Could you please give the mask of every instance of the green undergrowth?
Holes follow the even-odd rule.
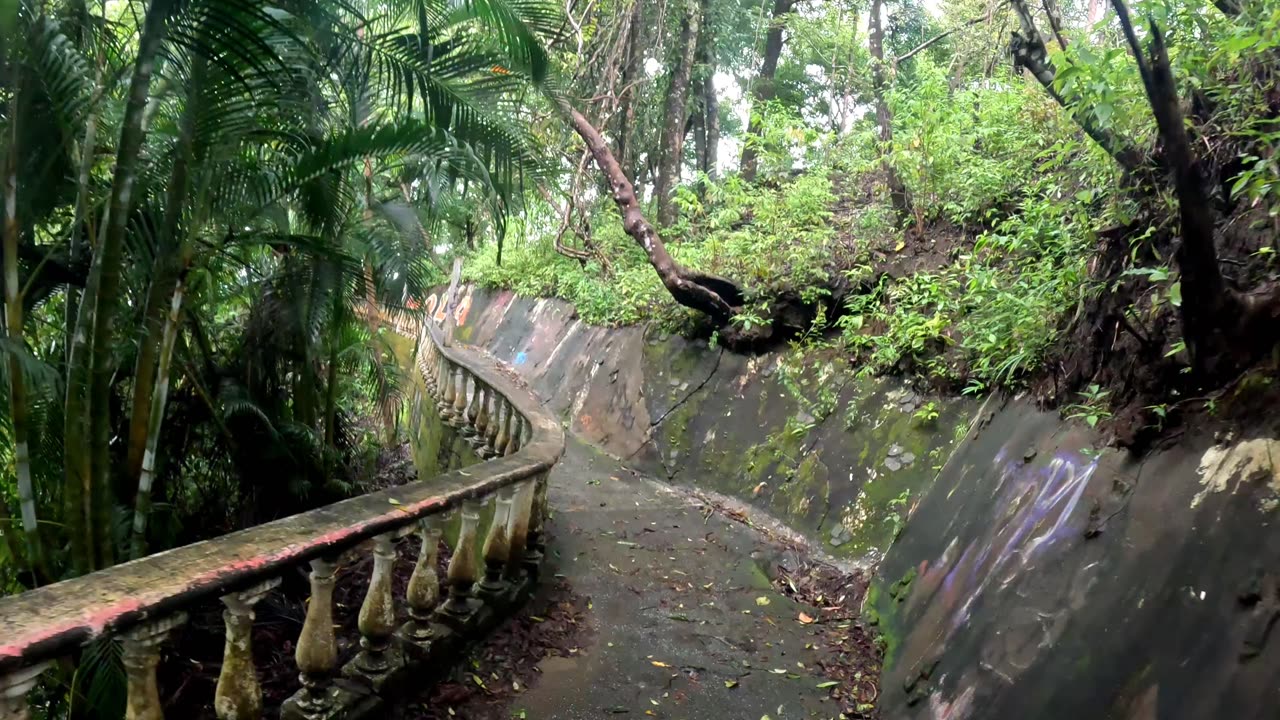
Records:
[[[830,223],[836,198],[829,177],[809,172],[774,188],[747,184],[735,176],[717,184],[707,183],[700,193],[681,187],[677,198],[683,218],[666,233],[668,248],[676,260],[689,267],[723,275],[741,283],[751,298],[765,298],[789,288],[818,295],[831,280],[828,265],[834,233]],[[672,301],[640,249],[625,235],[610,208],[599,208],[592,240],[609,260],[608,272],[595,260],[584,265],[557,252],[550,241],[506,243],[499,266],[496,246],[486,246],[467,260],[464,278],[483,286],[510,289],[525,296],[562,298],[575,306],[584,322],[615,327],[655,318],[673,330],[686,320],[689,313]],[[519,224],[513,234],[531,232],[530,223]]]
[[[1095,275],[1098,249],[1118,236],[1129,252],[1127,280],[1151,283],[1135,313],[1154,317],[1180,302],[1177,274],[1151,242],[1177,216],[1169,198],[1156,199],[1169,213],[1140,212],[1116,165],[1041,88],[1017,76],[1002,75],[954,89],[945,70],[922,58],[899,82],[890,100],[895,115],[891,162],[910,193],[911,209],[900,215],[889,205],[880,142],[869,122],[840,135],[816,132],[778,106],[765,113],[762,180],[751,185],[735,175],[678,189],[681,219],[664,233],[670,251],[683,265],[735,279],[749,297],[736,322],[751,325],[769,321],[769,302],[787,293],[818,309],[813,326],[792,341],[802,349],[841,350],[862,374],[912,374],[957,391],[974,392],[1023,386],[1041,370],[1073,321],[1081,319],[1095,295],[1115,289]],[[575,305],[583,321],[604,326],[656,321],[667,329],[687,328],[691,313],[672,302],[639,248],[623,233],[614,208],[601,200],[593,207],[591,238],[610,267],[594,261],[583,264],[558,254],[536,222],[526,221],[507,242],[500,266],[494,248],[479,251],[467,262],[467,278],[484,286],[508,288],[527,296],[562,298]],[[1099,119],[1142,138],[1152,122],[1140,103],[1120,103]],[[1067,72],[1068,91],[1081,92],[1087,77]],[[1178,351],[1179,337],[1166,340],[1171,355]]]

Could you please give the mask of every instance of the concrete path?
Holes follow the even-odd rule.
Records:
[[[707,517],[700,505],[655,480],[635,476],[613,460],[571,439],[564,457],[551,476],[552,539],[545,571],[562,575],[577,593],[591,598],[590,619],[595,632],[575,658],[548,657],[541,663],[538,683],[511,700],[511,716],[539,720],[666,718],[686,720],[775,720],[836,717],[839,713],[811,664],[819,657],[813,628],[798,622],[799,612],[817,613],[773,590],[763,568],[785,551],[751,529],[715,513]]]

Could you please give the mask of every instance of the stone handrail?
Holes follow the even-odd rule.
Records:
[[[527,596],[540,564],[547,474],[564,451],[564,431],[529,392],[510,381],[494,361],[469,351],[442,347],[428,324],[418,334],[412,323],[382,316],[404,335],[420,337],[416,362],[427,395],[416,392],[415,423],[426,406],[436,410],[487,462],[447,471],[431,479],[360,496],[294,516],[147,557],[0,600],[0,719],[28,717],[27,694],[47,667],[95,638],[114,636],[122,639],[127,680],[127,718],[163,718],[155,677],[162,642],[194,606],[220,598],[225,607],[226,645],[213,705],[221,720],[243,720],[262,716],[262,696],[252,658],[253,607],[290,567],[310,562],[310,599],[295,655],[303,687],[281,709],[285,717],[317,719],[366,714],[388,685],[441,660],[469,635],[493,622],[503,609]],[[337,647],[332,613],[338,555],[371,540],[374,568],[359,616],[362,650],[341,672],[358,682],[336,683]],[[395,537],[413,532],[422,538],[421,550],[404,599],[410,619],[397,629],[390,571],[396,558]],[[442,604],[435,564],[445,514],[460,511],[460,528],[444,584],[448,597]],[[496,498],[496,507],[485,538],[478,537],[482,505]],[[483,579],[476,571],[483,558]]]

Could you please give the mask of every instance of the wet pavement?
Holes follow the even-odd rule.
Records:
[[[539,666],[540,675],[535,685],[512,697],[508,710],[512,718],[571,720],[603,718],[657,718],[746,720],[837,717],[839,713],[814,665],[820,657],[815,626],[800,622],[801,613],[817,614],[773,589],[765,570],[790,552],[748,527],[704,508],[700,503],[657,481],[634,475],[616,461],[572,439],[550,479],[551,539],[544,571],[564,578],[576,593],[589,597],[591,633],[570,657],[547,656]]]

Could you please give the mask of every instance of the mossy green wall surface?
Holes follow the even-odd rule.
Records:
[[[868,566],[875,564],[899,533],[915,501],[930,485],[977,407],[969,400],[926,398],[895,382],[858,377],[852,368],[823,353],[792,351],[749,357],[726,354],[697,341],[657,336],[644,345],[649,415],[657,421],[650,432],[658,463],[669,478],[733,496],[762,508],[821,543],[832,553]]]
[[[436,399],[428,394],[424,380],[413,358],[414,348],[412,339],[393,334],[389,338],[405,375],[406,397],[400,424],[408,442],[419,482],[431,483],[432,479],[449,469],[467,467],[481,461],[456,428],[449,425],[440,417]],[[444,534],[447,544],[454,546],[460,527],[460,515],[455,512],[444,519]],[[491,497],[481,513],[479,537],[485,537],[494,512],[494,504]]]

